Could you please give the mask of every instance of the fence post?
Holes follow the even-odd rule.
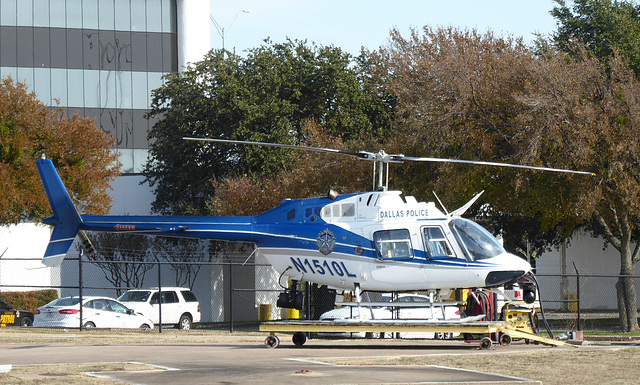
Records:
[[[580,302],[580,275],[578,270],[575,264],[575,262],[573,262],[574,269],[576,273],[576,286],[577,294],[576,292],[577,306],[577,331],[581,331],[581,312],[580,307],[581,309]]]
[[[156,260],[158,264],[158,293],[159,315],[159,333],[162,333],[162,304],[163,300],[162,295],[161,272],[161,264],[158,257],[156,255]]]
[[[83,278],[82,273],[83,269],[82,262],[84,252],[84,248],[85,247],[81,246],[78,258],[78,276],[79,298],[79,322],[80,320],[79,330],[82,331],[84,330],[83,323]]]
[[[306,320],[310,320],[311,318],[311,302],[312,302],[310,286],[313,284],[311,282],[307,281],[305,286],[306,304]]]
[[[230,329],[230,333],[234,333],[234,328],[233,307],[233,294],[234,290],[233,281],[233,265],[227,255],[227,259],[230,261],[229,268],[229,280],[230,286],[229,299],[230,297],[229,305],[229,309]],[[225,253],[226,255],[226,250]]]

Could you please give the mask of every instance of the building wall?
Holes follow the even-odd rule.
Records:
[[[115,150],[119,152],[124,173],[140,172],[147,158],[148,143],[146,135],[153,122],[144,118],[151,104],[151,91],[162,85],[162,76],[178,70],[177,19],[175,0],[0,0],[0,78],[10,76],[17,81],[26,82],[44,104],[66,108],[69,114],[76,113],[94,119],[98,127],[114,136],[116,143]]]
[[[566,248],[566,267],[565,274],[575,275],[574,264],[581,275],[600,275],[600,277],[582,277],[580,281],[581,308],[585,310],[617,310],[617,301],[615,285],[618,278],[605,276],[614,276],[620,274],[620,256],[617,250],[611,246],[606,247],[603,238],[594,238],[587,234],[578,231],[575,232]],[[557,275],[563,273],[562,258],[562,250],[558,249],[545,253],[536,260],[536,271],[541,288],[542,300],[564,300],[561,278],[556,276],[550,277],[544,275]],[[566,295],[577,295],[577,285],[575,277],[570,277],[566,283]],[[561,303],[551,304],[549,308],[561,308]],[[640,267],[636,266],[635,275],[640,274]],[[640,285],[640,280],[636,279],[636,285]]]
[[[154,189],[144,182],[144,176],[139,174],[123,174],[111,183],[112,190],[108,192],[113,201],[110,214],[115,215],[151,215],[151,204],[154,199]]]
[[[0,283],[2,291],[25,291],[39,288],[24,285],[44,286],[59,285],[59,268],[44,268],[40,261],[52,232],[48,226],[38,225],[31,223],[21,223],[16,225],[0,226]]]
[[[210,32],[210,8],[208,0],[177,0],[177,9],[178,19],[182,21],[178,25],[178,48],[178,70],[181,71],[185,69],[189,63],[194,63],[202,60],[205,54],[211,49]]]

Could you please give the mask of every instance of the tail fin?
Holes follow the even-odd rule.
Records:
[[[82,225],[82,220],[75,207],[63,183],[50,160],[46,159],[39,159],[36,163],[44,187],[53,212],[53,216],[44,220],[44,223],[54,226],[52,234],[44,256],[42,262],[45,266],[55,267],[59,266],[66,255],[76,236]]]

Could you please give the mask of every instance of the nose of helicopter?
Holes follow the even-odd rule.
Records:
[[[515,255],[509,253],[505,253],[497,257],[494,257],[495,268],[486,275],[485,282],[485,286],[490,287],[499,286],[514,281],[528,273],[532,270],[531,265],[523,259]]]

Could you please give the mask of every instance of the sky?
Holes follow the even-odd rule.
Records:
[[[482,32],[489,30],[500,36],[522,37],[527,44],[535,39],[534,33],[548,34],[556,29],[556,22],[549,13],[556,4],[553,0],[318,0],[210,0],[212,17],[224,30],[226,49],[242,55],[246,49],[259,47],[267,37],[276,43],[284,42],[288,38],[313,42],[319,45],[333,45],[357,56],[362,46],[372,51],[387,44],[391,29],[396,28],[407,38],[411,29],[425,26],[438,27],[475,28]],[[222,35],[212,26],[211,30],[211,48],[222,49]],[[251,10],[247,14],[242,10]]]

